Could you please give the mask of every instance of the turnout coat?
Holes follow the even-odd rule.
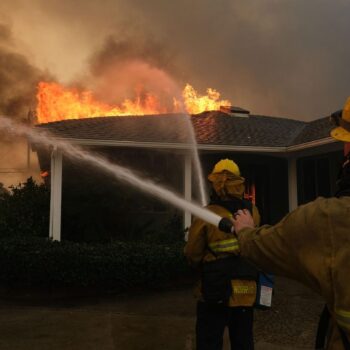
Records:
[[[282,221],[273,226],[262,226],[258,228],[245,228],[236,233],[239,243],[241,255],[249,259],[261,269],[275,274],[292,278],[308,286],[319,294],[325,299],[333,320],[333,325],[327,349],[344,349],[340,329],[350,341],[350,196],[345,196],[338,198],[319,198],[314,201],[300,207],[286,216]]]
[[[207,223],[199,218],[195,218],[190,228],[188,240],[184,252],[190,264],[194,267],[200,268],[201,264],[218,258],[223,258],[232,255],[239,255],[239,247],[237,238],[232,234],[223,232],[213,225]],[[233,279],[231,282],[232,288],[232,294],[229,300],[228,306],[232,307],[239,306],[252,306],[256,298],[256,281],[244,279],[244,280]],[[232,213],[220,205],[209,205],[207,208],[222,217],[232,217]],[[254,220],[257,226],[260,222],[260,216],[256,207],[252,204],[252,211]],[[195,289],[195,294],[198,299],[202,299],[200,282]]]

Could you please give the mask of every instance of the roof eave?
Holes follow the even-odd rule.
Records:
[[[184,150],[193,148],[193,143],[173,143],[157,142],[125,141],[103,140],[80,139],[70,138],[56,138],[56,140],[61,141],[65,141],[74,144],[84,146],[95,146],[116,147],[139,148],[148,148],[167,149],[171,149]],[[271,147],[249,146],[220,145],[211,144],[198,144],[197,146],[199,150],[203,150],[222,151],[226,150],[233,151],[258,152],[283,152],[285,149],[285,147]]]
[[[296,145],[275,147],[251,146],[219,145],[211,144],[197,144],[198,150],[219,151],[251,152],[262,153],[282,153],[293,152],[315,147],[335,142],[337,141],[332,138],[328,137],[322,139],[316,140],[301,144]],[[126,141],[82,139],[70,138],[56,138],[56,140],[69,142],[70,143],[83,146],[93,146],[116,147],[139,148],[175,149],[180,150],[190,149],[193,148],[193,144],[189,143],[170,143],[156,142]]]
[[[331,137],[327,137],[321,139],[315,140],[300,144],[288,146],[287,148],[287,152],[292,152],[310,148],[316,147],[332,143],[339,142]]]

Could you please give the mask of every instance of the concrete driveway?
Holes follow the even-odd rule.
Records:
[[[143,350],[162,349],[177,350],[181,349],[188,350],[194,349],[195,301],[192,296],[191,286],[184,286],[175,289],[129,295],[95,298],[72,298],[61,300],[42,300],[38,298],[4,298],[0,300],[0,350],[47,350],[74,350],[78,349],[91,350]],[[322,301],[312,293],[294,282],[284,279],[277,279],[272,309],[268,311],[256,311],[255,332],[256,350],[280,350],[312,349],[318,316],[322,308]],[[229,349],[227,336],[225,342],[225,349]]]

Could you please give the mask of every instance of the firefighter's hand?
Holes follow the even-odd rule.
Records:
[[[242,209],[244,210],[238,210],[233,217],[232,221],[233,221],[235,232],[238,232],[244,228],[254,228],[255,226],[253,218],[250,213],[247,209]]]

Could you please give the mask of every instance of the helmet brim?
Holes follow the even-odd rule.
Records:
[[[345,142],[350,142],[350,132],[341,127],[337,127],[332,130],[331,131],[331,135],[334,139]]]

